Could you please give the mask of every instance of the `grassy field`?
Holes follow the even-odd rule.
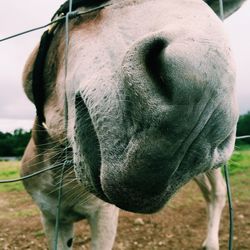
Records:
[[[0,162],[0,180],[10,179],[14,179],[19,177],[20,162],[18,161],[11,161],[7,162],[4,161]],[[17,182],[13,183],[5,184],[0,184],[0,192],[22,191],[24,188],[21,182]]]
[[[243,201],[250,200],[250,145],[241,145],[243,146],[236,147],[236,149],[229,163],[230,168],[229,169],[233,191],[233,195],[236,199],[240,199]]]

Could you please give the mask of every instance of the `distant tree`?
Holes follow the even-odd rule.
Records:
[[[6,133],[0,132],[0,156],[22,156],[26,146],[28,143],[31,136],[31,131],[27,132],[22,129],[17,129],[12,133]]]
[[[239,136],[250,135],[250,112],[247,112],[249,113],[240,116],[237,126],[237,136]],[[249,144],[250,144],[250,138],[248,139],[244,139],[244,143],[245,142]]]

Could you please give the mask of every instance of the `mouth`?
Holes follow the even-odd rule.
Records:
[[[77,94],[76,99],[76,115],[77,119],[76,123],[75,132],[76,133],[74,147],[75,155],[74,153],[75,169],[76,175],[80,183],[86,187],[93,194],[104,201],[115,205],[125,210],[144,213],[151,213],[160,209],[165,203],[161,198],[162,194],[159,194],[159,188],[155,187],[159,185],[159,179],[153,183],[153,182],[148,186],[147,193],[154,193],[151,198],[149,197],[144,197],[145,190],[140,190],[139,187],[144,184],[141,181],[133,183],[126,183],[128,180],[120,180],[114,176],[112,178],[112,173],[108,170],[112,169],[115,170],[117,168],[121,169],[121,165],[125,162],[120,161],[120,166],[116,166],[112,163],[105,162],[105,157],[103,157],[99,140],[89,112],[81,96]],[[148,155],[148,158],[154,159],[154,164],[158,161],[157,165],[167,165],[162,162],[167,160],[163,159],[157,159],[152,155]],[[117,197],[124,197],[125,193],[127,195],[126,199],[117,199]],[[131,186],[130,190],[124,186]],[[114,182],[109,182],[111,177]],[[77,138],[81,138],[81,140],[77,142]],[[129,169],[136,167],[135,164]],[[124,185],[119,183],[125,181]],[[149,173],[152,179],[152,172]]]
[[[212,112],[208,117],[207,112],[203,122],[204,126],[199,122],[197,128],[194,128],[190,134],[183,139],[183,135],[178,143],[169,139],[168,136],[161,131],[143,130],[140,135],[128,140],[117,139],[119,134],[115,138],[110,140],[109,133],[113,135],[113,131],[108,131],[107,138],[99,136],[101,130],[96,127],[98,122],[94,120],[81,95],[76,96],[76,106],[75,141],[74,145],[75,159],[75,172],[80,182],[93,194],[104,201],[113,204],[122,209],[133,212],[140,213],[154,213],[161,209],[177,190],[195,176],[210,169],[214,166],[214,154],[218,154],[218,148],[220,151],[220,160],[216,162],[220,164],[229,158],[232,152],[225,154],[224,149],[234,144],[233,140],[235,133],[225,136],[226,140],[217,141],[217,132],[210,131],[211,126],[210,122],[213,122],[213,126],[220,127],[222,123],[214,124],[213,118],[219,115]],[[115,139],[125,144],[119,145],[115,143]],[[217,146],[212,144],[216,141]],[[119,150],[120,145],[123,150]],[[219,138],[223,137],[219,134]]]
[[[100,177],[101,156],[100,149],[100,144],[88,110],[80,94],[77,94],[75,99],[76,115],[77,119],[75,124],[75,128],[74,149],[75,154],[74,155],[75,168],[76,175],[79,181],[92,193],[93,193],[103,200],[107,201],[107,198],[104,194],[101,188]],[[79,137],[82,141],[77,141]]]
[[[78,158],[83,159],[76,163],[76,173],[81,183],[93,194],[104,201],[115,205],[120,208],[131,212],[142,213],[153,213],[159,211],[173,195],[177,189],[192,177],[188,176],[177,175],[179,174],[173,176],[173,172],[177,169],[186,168],[182,166],[186,160],[184,155],[181,162],[177,162],[165,154],[165,150],[168,146],[163,144],[160,138],[156,144],[148,144],[148,148],[144,147],[142,152],[140,147],[132,147],[136,142],[131,142],[124,154],[127,158],[114,162],[105,160],[107,157],[101,155],[100,143],[94,129],[93,124],[91,131],[92,139],[89,138],[90,128],[90,124],[86,124],[86,121],[92,121],[84,116],[84,122],[79,122],[81,128],[79,131],[85,131],[85,128],[89,128],[87,134],[82,133],[77,135],[82,139],[81,143],[78,143],[80,152],[84,152]],[[83,114],[83,107],[80,113]],[[182,183],[177,186],[176,183]],[[76,132],[78,129],[76,126]]]

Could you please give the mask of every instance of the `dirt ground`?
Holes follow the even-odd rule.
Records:
[[[152,215],[146,215],[134,214],[122,211],[120,212],[119,225],[114,250],[129,250],[146,249],[144,250],[165,249],[177,250],[186,249],[201,249],[201,245],[206,233],[206,214],[205,203],[198,189],[194,183],[190,183],[181,190],[176,196],[163,210],[156,214]],[[11,192],[7,193],[0,193],[0,250],[25,249],[30,249],[34,250],[47,249],[46,244],[46,240],[41,225],[38,211],[33,203],[27,194],[23,192]],[[250,202],[245,200],[241,202],[234,197],[235,221],[234,249],[239,250],[250,249]],[[83,221],[76,224],[76,231],[74,241],[74,249],[90,249],[90,234],[87,222]],[[228,213],[226,207],[223,214],[220,233],[220,244],[222,250],[227,249],[228,233]]]

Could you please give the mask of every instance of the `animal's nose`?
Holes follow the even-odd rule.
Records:
[[[124,57],[121,70],[123,77],[120,82],[121,96],[125,97],[126,102],[122,102],[123,112],[123,120],[126,127],[126,135],[127,143],[117,159],[103,155],[100,179],[102,189],[105,195],[116,205],[131,211],[144,212],[153,212],[160,208],[180,186],[194,176],[211,168],[216,159],[223,163],[229,154],[220,152],[215,156],[215,148],[228,137],[235,125],[237,115],[231,107],[234,102],[233,86],[234,82],[234,72],[228,47],[209,35],[191,34],[182,38],[181,34],[175,37],[162,33],[155,33],[143,38],[130,47]],[[131,194],[128,201],[127,194]]]
[[[122,67],[122,70],[124,74],[125,82],[129,90],[133,93],[143,95],[145,92],[145,96],[149,92],[153,93],[157,92],[165,95],[168,99],[172,99],[172,94],[170,86],[170,82],[165,82],[165,74],[163,74],[164,68],[164,53],[168,45],[168,43],[166,39],[162,37],[153,37],[148,38],[148,37],[141,40],[134,44],[128,51],[125,56]]]
[[[141,52],[144,58],[138,58],[141,65],[145,67],[145,75],[151,80],[148,83],[152,82],[153,86],[158,90],[158,92],[165,96],[169,100],[171,100],[173,96],[171,85],[172,84],[170,80],[167,75],[168,68],[167,65],[167,56],[166,52],[168,47],[168,43],[165,37],[157,37],[156,38],[147,40],[143,40],[141,43],[137,44],[138,48],[137,47],[140,56]]]
[[[141,48],[139,49],[144,50],[142,49],[146,50],[144,53],[144,58],[140,58],[142,64],[143,62],[145,69],[145,74],[149,77],[151,81],[147,81],[153,83],[154,87],[156,87],[156,91],[161,94],[165,96],[169,101],[171,101],[173,97],[172,86],[171,88],[172,83],[167,74],[168,70],[167,63],[167,54],[166,52],[168,47],[168,43],[166,39],[167,38],[160,37],[156,37],[158,38],[155,38],[150,41],[143,41],[141,45],[140,43]]]
[[[211,50],[209,46],[204,43],[198,42],[194,39],[183,40],[181,39],[168,39],[168,36],[163,34],[157,34],[144,38],[136,43],[127,52],[123,62],[122,69],[127,90],[130,91],[129,96],[139,95],[141,100],[145,99],[143,105],[149,102],[152,107],[151,98],[154,103],[157,97],[158,101],[167,103],[171,105],[188,105],[197,103],[200,99],[207,91],[211,94],[210,90],[216,88],[216,84],[220,82],[217,72],[219,68],[225,64],[225,62],[220,63],[223,59],[224,50],[221,57],[220,52],[216,47]],[[204,90],[208,86],[212,88]]]

